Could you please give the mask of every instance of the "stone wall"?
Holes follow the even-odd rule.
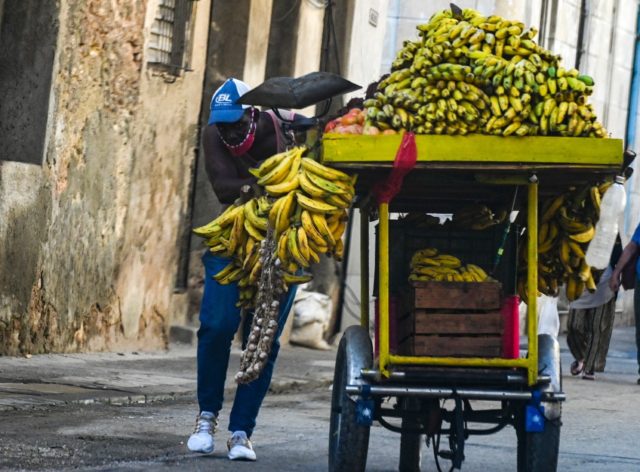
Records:
[[[179,247],[178,242],[184,218],[199,111],[207,33],[208,1],[195,2],[194,48],[190,62],[193,71],[174,78],[148,68],[145,63],[145,42],[159,0],[68,0],[60,2],[59,27],[50,101],[44,163],[42,167],[3,162],[0,171],[0,354],[132,348],[164,348],[168,324],[185,317],[185,296],[173,294]]]

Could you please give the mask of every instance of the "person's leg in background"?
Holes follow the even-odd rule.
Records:
[[[569,311],[567,323],[567,343],[574,360],[571,364],[570,369],[571,374],[575,376],[579,375],[583,372],[586,347],[585,326],[585,310],[570,309]]]

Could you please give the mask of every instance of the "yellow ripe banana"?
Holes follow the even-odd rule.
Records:
[[[577,299],[579,296],[577,280],[573,277],[569,276],[567,281],[566,290],[566,294],[569,301],[573,301]]]
[[[268,218],[268,222],[271,227],[275,229],[276,228],[278,212],[281,210],[282,203],[283,204],[288,196],[284,196],[277,199],[271,207],[269,213]]]
[[[217,224],[214,220],[206,225],[192,229],[193,233],[201,237],[206,238],[210,238],[220,232],[221,232],[222,228],[221,226]]]
[[[560,195],[553,200],[543,214],[541,220],[542,223],[548,222],[550,219],[554,217],[556,213],[564,203],[564,195]]]
[[[287,234],[287,242],[288,252],[297,263],[301,266],[305,268],[309,267],[309,261],[303,257],[297,245],[297,232],[295,228],[290,228]]]
[[[340,239],[341,239],[342,236],[346,227],[346,221],[342,220],[341,219],[335,227],[330,227],[333,236],[336,241]]]
[[[320,213],[315,213],[311,212],[310,214],[312,218],[313,223],[319,232],[323,237],[329,246],[333,247],[336,243],[335,239],[327,224],[327,222],[324,215]]]
[[[340,239],[336,241],[335,249],[334,247],[333,254],[334,258],[338,261],[342,261],[344,254],[344,246],[343,241]]]
[[[569,234],[569,238],[580,243],[585,243],[590,242],[593,238],[595,234],[595,229],[593,225],[589,225],[588,229],[582,232],[573,234]]]
[[[257,282],[262,268],[262,261],[258,260],[256,264],[252,267],[249,277],[249,283],[254,286]]]
[[[319,175],[307,170],[306,174],[309,179],[313,184],[322,189],[332,194],[343,194],[347,192],[343,187],[336,185],[332,182],[326,179]]]
[[[257,181],[258,185],[263,186],[278,184],[282,182],[289,173],[293,164],[295,160],[296,154],[291,154],[286,157],[280,162],[270,171],[261,177]]]
[[[301,223],[307,234],[311,240],[320,246],[326,245],[326,242],[321,233],[317,229],[314,224],[310,213],[306,210],[303,210],[301,214]]]
[[[568,244],[567,238],[562,238],[560,245],[559,252],[559,257],[560,261],[568,274],[572,274],[573,270],[571,266],[570,255],[570,248]]]
[[[285,199],[282,204],[276,218],[276,224],[275,229],[276,231],[276,235],[282,234],[289,225],[290,219],[292,215],[294,208],[295,199],[295,195],[293,192],[282,198]]]
[[[462,265],[460,259],[454,256],[450,255],[440,255],[435,258],[438,262],[439,262],[441,266],[456,269],[460,267]]]
[[[243,212],[243,206],[231,205],[217,218],[213,221],[218,225],[223,228],[233,223],[238,213]]]
[[[318,254],[322,254],[327,253],[329,249],[327,245],[327,242],[323,240],[322,244],[317,244],[313,239],[309,239],[308,241],[311,252],[312,251]]]
[[[301,226],[297,228],[297,246],[302,256],[306,260],[310,260],[310,250],[308,242],[308,238],[305,229]]]
[[[314,198],[323,198],[329,195],[329,192],[317,186],[310,180],[306,171],[304,171],[299,173],[299,183],[302,190],[310,196]]]
[[[338,208],[344,209],[348,208],[351,204],[351,202],[345,198],[342,198],[347,196],[345,194],[344,196],[332,194],[325,198],[325,201],[330,204],[335,206]]]
[[[309,261],[312,263],[316,263],[317,265],[320,261],[319,253],[313,250],[313,248],[311,248],[311,244],[309,244]],[[312,241],[308,241],[309,243]]]
[[[236,248],[241,241],[241,237],[243,230],[243,224],[246,219],[244,214],[244,210],[243,212],[238,212],[235,220],[233,226],[230,236],[229,240],[228,251],[231,255],[235,252]]]
[[[490,102],[492,113],[496,116],[501,116],[502,114],[502,110],[500,106],[500,103],[497,96],[493,95],[490,98]]]
[[[325,213],[334,211],[338,209],[336,206],[330,205],[320,200],[311,198],[306,196],[300,192],[295,193],[297,200],[298,204],[303,208],[316,213]]]
[[[245,219],[248,219],[252,226],[262,231],[267,231],[268,222],[267,218],[262,218],[257,215],[257,203],[256,199],[252,199],[245,203],[244,208],[244,213]]]
[[[417,259],[415,263],[417,265],[423,265],[437,267],[441,266],[441,264],[439,260],[432,257],[420,257],[418,261]]]
[[[266,185],[265,190],[269,195],[276,196],[280,196],[296,190],[299,188],[300,184],[298,173],[290,179],[286,179],[282,182],[278,184],[272,185]]]
[[[320,176],[329,181],[336,180],[342,180],[350,183],[350,177],[346,174],[340,171],[323,165],[310,158],[304,157],[302,160],[302,165],[304,169],[310,172]]]
[[[298,275],[292,274],[285,272],[283,275],[283,279],[285,283],[290,284],[299,284],[306,283],[312,280],[312,274],[304,274]]]
[[[289,261],[287,256],[288,252],[287,253],[288,236],[287,231],[279,236],[277,248],[277,255],[281,262],[283,267],[287,265]]]
[[[568,240],[568,245],[571,250],[578,258],[583,259],[585,258],[585,253],[581,246],[576,241],[572,240]]]
[[[486,280],[488,276],[486,272],[480,267],[474,264],[467,264],[466,266],[467,270],[472,272],[476,274],[479,279],[481,279],[477,281],[482,281]]]
[[[541,224],[539,229],[538,236],[538,244],[541,245],[545,242],[549,233],[549,224],[546,222]]]
[[[225,278],[234,271],[237,267],[233,261],[226,266],[212,277],[218,282],[221,280]]]
[[[254,239],[251,237],[247,240],[251,242],[246,246],[246,255],[244,259],[242,264],[242,268],[246,271],[250,270],[255,264],[259,258],[259,246]]]
[[[595,211],[596,211],[596,214],[600,215],[601,196],[600,192],[597,186],[593,186],[590,190],[590,198]]]
[[[586,283],[591,277],[592,279],[592,273],[591,268],[586,262],[583,258],[580,262],[578,276],[580,280]]]
[[[284,160],[288,158],[293,154],[293,150],[288,150],[283,152],[276,154],[268,158],[260,164],[261,165],[257,168],[248,169],[252,174],[258,178],[260,178],[268,173]]]
[[[247,232],[250,236],[258,241],[261,241],[265,239],[265,235],[260,232],[260,230],[253,226],[249,219],[244,218],[244,227]]]

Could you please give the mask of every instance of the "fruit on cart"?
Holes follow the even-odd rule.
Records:
[[[495,225],[502,223],[505,219],[507,215],[506,210],[502,210],[495,214],[488,206],[481,204],[472,204],[459,209],[453,214],[452,221],[453,226],[460,229],[483,230]]]
[[[365,130],[412,130],[420,134],[438,134],[461,135],[476,133],[506,136],[520,136],[533,135],[606,137],[606,131],[597,120],[593,107],[586,100],[593,92],[593,79],[575,69],[563,68],[560,57],[533,41],[538,31],[534,28],[526,28],[522,22],[508,20],[496,15],[486,17],[471,9],[464,9],[460,15],[448,9],[433,15],[427,24],[418,26],[420,40],[406,41],[392,64],[391,73],[379,82],[375,96],[365,101],[366,113]]]
[[[474,264],[463,264],[461,260],[453,255],[445,254],[440,254],[436,248],[425,248],[415,252],[412,256],[410,265],[411,271],[409,278],[410,281],[438,281],[461,282],[483,282],[492,280],[482,268]]]
[[[366,114],[364,110],[359,108],[353,108],[343,115],[328,122],[325,126],[324,132],[327,133],[350,134],[363,134],[363,127],[365,120]]]
[[[558,296],[560,286],[565,285],[567,298],[572,301],[578,298],[585,290],[595,291],[600,272],[591,269],[584,258],[589,244],[595,233],[595,226],[599,217],[601,196],[612,183],[606,182],[602,184],[585,186],[548,199],[541,205],[538,233],[538,289],[540,293],[550,296]],[[526,263],[528,254],[525,234],[520,243],[520,271],[518,279],[518,291],[521,298],[527,301],[527,276]]]

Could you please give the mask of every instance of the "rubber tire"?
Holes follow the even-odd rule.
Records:
[[[544,432],[538,433],[529,433],[525,431],[525,421],[524,419],[526,404],[519,415],[517,431],[518,439],[518,449],[517,453],[518,461],[518,472],[555,472],[557,468],[560,442],[561,416],[554,420],[546,420]]]
[[[399,472],[420,472],[421,468],[421,457],[422,445],[424,441],[424,435],[408,432],[402,432],[400,442]],[[416,413],[415,409],[411,412],[414,414],[403,417],[402,424],[403,429],[418,429],[421,425]],[[419,400],[411,398],[404,399],[405,406],[410,402],[419,402]],[[415,404],[411,406],[417,406]]]
[[[329,472],[364,472],[366,468],[369,441],[370,427],[358,424],[356,420],[356,404],[346,393],[347,374],[349,367],[355,360],[349,359],[348,348],[350,336],[362,336],[350,328],[344,333],[339,345],[336,360],[332,393],[329,442]],[[364,365],[359,367],[368,368],[372,366],[372,356],[369,352],[368,359],[369,365]]]
[[[411,433],[401,433],[400,448],[399,472],[420,472],[421,468],[421,447],[424,440],[423,435]]]

